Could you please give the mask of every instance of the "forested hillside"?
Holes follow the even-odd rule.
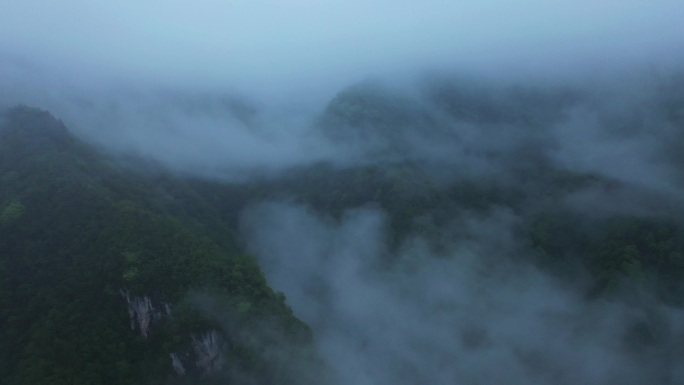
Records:
[[[157,384],[173,377],[173,370],[185,374],[175,380],[194,384],[201,380],[249,379],[259,382],[286,379],[292,371],[282,368],[294,355],[306,361],[305,351],[312,338],[309,329],[292,314],[282,295],[270,289],[254,259],[235,250],[230,231],[212,208],[207,205],[180,181],[167,175],[122,172],[98,152],[72,136],[62,123],[43,110],[18,106],[4,113],[0,130],[0,342],[0,376],[3,384]],[[172,355],[177,356],[178,365],[172,366]],[[210,343],[200,344],[210,336]]]
[[[680,146],[684,137],[682,114],[684,101],[673,77],[633,104],[618,105],[589,90],[479,87],[443,80],[428,82],[414,95],[396,95],[379,85],[365,84],[340,91],[312,121],[306,132],[334,156],[295,162],[295,166],[253,167],[236,179],[230,164],[212,174],[181,165],[152,163],[141,154],[112,153],[79,140],[51,113],[31,107],[15,107],[3,112],[0,127],[0,376],[8,385],[47,384],[355,383],[361,377],[380,383],[490,383],[506,373],[513,383],[675,383],[682,378],[681,315],[684,308],[684,233]],[[202,102],[184,102],[193,121],[207,114],[239,115],[249,130],[263,123],[257,111],[223,99],[205,112]],[[613,357],[599,379],[590,369],[594,355]],[[164,109],[153,103],[155,118],[165,121]],[[542,341],[529,333],[529,327],[538,327]],[[501,372],[487,372],[486,365],[501,365]],[[629,158],[616,150],[630,149]]]
[[[684,1],[443,1],[170,1],[0,0],[0,385],[684,385]]]

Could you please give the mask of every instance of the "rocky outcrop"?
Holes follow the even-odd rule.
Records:
[[[204,376],[210,375],[218,372],[225,367],[226,361],[224,353],[225,342],[221,334],[215,330],[210,330],[200,335],[191,335],[192,349],[183,353],[171,353],[170,356],[173,369],[177,375],[187,375],[185,374]]]
[[[178,375],[184,375],[186,372],[185,368],[178,354],[176,353],[170,353],[170,357],[172,361],[172,364],[174,372]]]
[[[215,330],[211,330],[198,337],[192,335],[192,340],[193,348],[196,358],[195,366],[204,374],[209,374],[214,373],[222,369],[224,365],[224,357],[222,352],[224,343],[220,334]]]
[[[127,291],[120,289],[120,293],[127,302],[128,306],[128,310],[131,328],[133,330],[138,330],[143,337],[147,338],[152,324],[161,320],[162,318],[171,314],[170,304],[159,301],[153,301],[149,296],[135,297],[131,297]]]
[[[185,352],[176,352],[170,353],[171,364],[174,371],[177,375],[195,375],[204,376],[219,372],[225,365],[225,357],[224,353],[225,341],[221,334],[216,330],[212,329],[198,335],[190,334],[190,345]],[[131,329],[139,332],[143,337],[147,338],[154,324],[171,315],[171,305],[162,301],[156,300],[149,296],[142,296],[132,297],[128,291],[120,289],[120,293],[127,303]]]

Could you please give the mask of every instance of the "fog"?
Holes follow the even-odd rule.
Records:
[[[682,63],[684,5],[674,0],[646,4],[639,1],[574,2],[570,4],[544,1],[456,3],[437,0],[421,2],[299,1],[279,3],[210,1],[199,4],[180,1],[103,4],[74,0],[57,3],[31,0],[3,2],[0,14],[0,105],[27,104],[48,109],[84,139],[122,153],[148,157],[185,172],[235,179],[247,176],[256,169],[279,169],[322,161],[346,164],[368,148],[340,147],[310,128],[337,94],[353,84],[369,82],[406,96],[406,105],[415,104],[440,125],[455,131],[453,117],[443,121],[438,108],[420,91],[426,78],[435,77],[465,79],[475,87],[496,85],[497,91],[512,85],[539,86],[592,86],[594,92],[604,92],[601,100],[614,100],[610,90],[620,96],[612,107],[617,110],[640,103],[625,97],[628,92],[638,99],[643,88],[650,92]],[[430,153],[451,153],[453,145],[434,146],[442,140],[423,139],[423,131],[411,139]],[[561,140],[577,144],[590,136],[566,137],[571,129],[563,131]],[[582,124],[596,112],[575,115],[570,125]],[[458,127],[461,138],[480,128]],[[600,159],[584,157],[592,165]],[[470,146],[467,137],[460,146]]]
[[[649,61],[651,65],[672,65],[671,60],[681,57],[683,4],[675,0],[645,3],[641,1],[510,1],[455,2],[431,0],[418,3],[403,1],[303,1],[277,2],[206,1],[198,4],[179,0],[162,2],[154,1],[99,4],[81,0],[70,0],[58,3],[30,0],[3,2],[0,14],[0,53],[4,56],[17,57],[63,71],[61,75],[86,83],[126,80],[136,82],[199,86],[210,88],[233,87],[247,93],[282,101],[297,98],[328,97],[341,88],[366,76],[390,75],[395,78],[419,70],[474,70],[494,76],[509,77],[516,74],[564,76],[575,71],[608,72]]]
[[[265,93],[313,89],[323,86],[339,87],[371,72],[401,71],[418,66],[451,66],[458,63],[493,66],[496,61],[538,69],[550,63],[569,68],[588,60],[622,62],[649,57],[672,55],[671,49],[682,41],[680,21],[684,6],[675,0],[646,3],[639,1],[572,2],[527,0],[522,2],[487,1],[475,3],[432,0],[418,4],[404,1],[336,1],[321,3],[313,1],[269,2],[208,1],[197,4],[184,1],[101,4],[78,0],[55,3],[32,0],[4,2],[0,22],[1,46],[5,51],[35,57],[81,74],[84,66],[92,78],[111,72],[148,79],[182,81],[210,85],[231,82]]]
[[[607,384],[680,383],[683,379],[684,311],[659,304],[645,292],[630,293],[628,303],[609,300],[587,302],[576,287],[568,286],[514,257],[532,252],[516,234],[515,227],[520,218],[503,208],[485,214],[463,213],[449,249],[442,252],[432,250],[429,243],[419,237],[407,239],[395,257],[400,260],[389,269],[382,267],[389,251],[382,243],[385,219],[381,210],[365,208],[350,210],[339,223],[320,216],[305,207],[279,203],[267,203],[245,212],[244,230],[272,285],[285,292],[296,313],[314,329],[322,355],[330,362],[340,384],[393,384],[397,383],[464,384],[506,383],[511,384]]]
[[[624,285],[614,297],[587,300],[591,273],[577,267],[575,280],[566,281],[533,263],[538,253],[527,235],[532,214],[552,206],[594,219],[625,214],[680,221],[684,210],[684,130],[684,26],[684,1],[441,1],[295,1],[117,2],[24,0],[0,3],[0,108],[22,103],[49,110],[80,138],[120,157],[150,159],[180,174],[231,184],[248,183],[265,174],[276,181],[285,171],[323,165],[335,171],[367,166],[398,173],[403,184],[439,193],[464,181],[482,183],[512,197],[477,207],[438,207],[418,218],[406,207],[408,229],[391,245],[393,214],[375,194],[332,214],[286,191],[283,198],[254,202],[240,214],[240,234],[247,250],[256,256],[272,287],[285,293],[296,315],[312,326],[317,349],[339,384],[610,384],[683,383],[684,312],[660,299],[652,287]],[[564,172],[590,180],[557,192],[551,181]],[[406,176],[392,167],[408,165],[421,171]]]

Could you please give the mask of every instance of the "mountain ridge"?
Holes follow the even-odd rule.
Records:
[[[0,210],[3,219],[0,223],[0,300],[2,327],[0,355],[3,359],[0,375],[13,385],[48,381],[52,383],[152,383],[171,376],[172,370],[187,373],[173,380],[194,382],[199,377],[249,376],[263,382],[272,376],[288,376],[285,369],[275,370],[274,362],[287,357],[269,358],[261,355],[266,348],[305,352],[312,337],[306,326],[294,317],[282,296],[269,288],[261,271],[251,258],[214,241],[186,216],[172,212],[185,203],[164,203],[159,193],[174,197],[172,180],[153,189],[152,181],[122,173],[94,150],[72,136],[64,125],[45,111],[24,107],[9,110],[0,134]],[[204,349],[193,348],[195,339],[207,333],[220,333],[220,350],[223,364],[208,371],[196,366]],[[232,331],[191,298],[201,293],[216,304],[215,310],[232,316],[239,327]],[[280,336],[280,341],[270,340],[263,332],[266,328]],[[269,327],[256,322],[263,317],[270,318]],[[255,336],[250,340],[241,335],[248,331]]]

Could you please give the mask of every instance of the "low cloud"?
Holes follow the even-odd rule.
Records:
[[[31,0],[3,6],[0,15],[0,108],[22,103],[49,110],[78,136],[119,156],[149,158],[179,173],[233,183],[324,163],[335,167],[372,166],[407,185],[417,180],[416,194],[444,193],[444,186],[458,185],[450,192],[482,203],[483,195],[505,193],[509,208],[487,203],[475,210],[458,200],[448,223],[436,224],[430,237],[409,231],[389,247],[390,217],[368,194],[366,207],[346,207],[341,218],[294,203],[257,203],[242,214],[242,232],[274,289],[284,291],[297,316],[313,327],[320,352],[341,384],[453,383],[564,384],[675,384],[683,382],[684,314],[655,300],[647,290],[634,290],[617,299],[587,299],[581,278],[571,285],[538,269],[531,261],[535,252],[522,233],[536,209],[566,209],[593,218],[622,214],[681,218],[684,181],[684,100],[682,75],[684,3],[680,1],[556,2],[529,0],[518,2],[487,1],[470,4],[431,0],[422,3],[339,1],[324,4],[311,1],[281,3],[245,2],[95,4],[81,0],[52,4]]]
[[[399,251],[391,252],[384,247],[385,215],[376,209],[362,208],[349,211],[340,221],[333,221],[302,206],[268,202],[245,212],[243,225],[251,250],[257,255],[270,282],[277,290],[283,290],[296,313],[313,328],[320,352],[335,372],[340,384],[373,384],[410,383],[610,384],[678,383],[684,380],[684,373],[681,369],[684,312],[651,301],[647,294],[633,296],[629,301],[587,300],[577,288],[562,283],[525,262],[524,253],[532,253],[515,233],[517,217],[509,211],[501,209],[484,214],[470,214],[458,219],[457,231],[450,235],[455,238],[448,251],[435,251],[426,240],[416,237],[407,239]],[[396,262],[387,265],[388,257]]]

